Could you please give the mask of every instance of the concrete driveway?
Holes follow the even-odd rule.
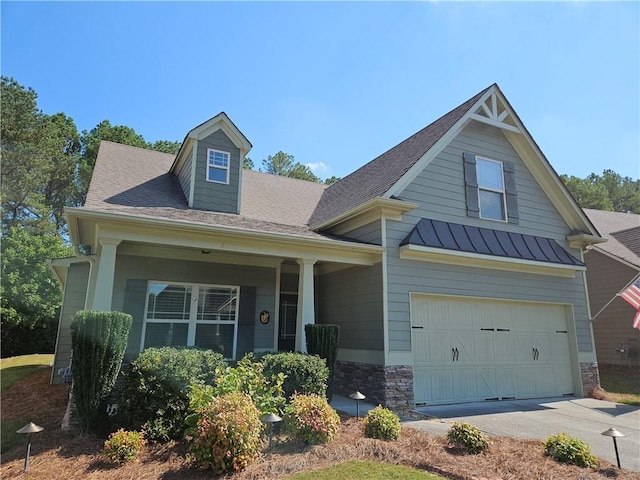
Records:
[[[466,404],[421,407],[415,409],[420,413],[434,418],[426,420],[411,420],[403,421],[404,425],[438,435],[445,435],[453,422],[460,421],[472,424],[488,435],[503,436],[526,439],[536,439],[545,440],[550,436],[563,432],[571,436],[576,437],[589,444],[593,453],[615,465],[616,461],[613,440],[609,437],[601,436],[602,432],[613,426],[627,437],[617,439],[622,468],[640,472],[640,407],[619,404],[586,398],[563,397],[559,398],[472,403]]]

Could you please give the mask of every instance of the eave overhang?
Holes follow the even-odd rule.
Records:
[[[568,235],[566,238],[572,248],[577,248],[584,249],[589,246],[592,245],[604,243],[608,241],[607,239],[602,237],[583,233]]]
[[[334,234],[341,235],[348,232],[377,220],[383,217],[393,220],[402,221],[402,214],[419,207],[417,204],[396,199],[392,199],[379,197],[376,197],[346,212],[315,228],[316,231],[329,231]]]
[[[97,247],[99,239],[109,239],[156,245],[170,245],[180,247],[225,251],[235,253],[260,255],[284,258],[297,258],[357,265],[372,265],[380,261],[384,249],[380,246],[327,238],[309,237],[244,229],[235,227],[210,225],[172,219],[134,215],[123,213],[96,211],[83,208],[67,208],[66,212],[71,240],[73,245],[90,244]]]

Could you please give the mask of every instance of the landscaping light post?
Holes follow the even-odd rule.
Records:
[[[272,446],[273,430],[273,425],[279,422],[283,419],[274,413],[270,413],[262,419],[265,423],[269,424],[270,430],[269,444],[269,448],[270,450]]]
[[[350,398],[355,400],[356,401],[356,405],[357,417],[359,420],[359,401],[366,399],[366,396],[361,393],[357,390],[356,392],[349,395]]]
[[[44,428],[35,424],[32,422],[28,423],[28,424],[16,431],[16,433],[21,434],[28,434],[27,441],[27,449],[25,459],[24,468],[25,473],[28,469],[31,444],[31,434],[40,432],[44,430]]]
[[[618,437],[623,437],[627,436],[623,434],[613,427],[612,427],[607,430],[601,433],[601,435],[608,436],[613,438],[614,446],[615,451],[616,455],[617,464],[618,468],[621,468],[619,456],[616,439]]]

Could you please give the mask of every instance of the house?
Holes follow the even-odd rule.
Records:
[[[189,131],[177,156],[106,142],[101,144],[85,206],[66,209],[70,238],[76,250],[76,258],[56,261],[52,267],[65,287],[54,372],[68,364],[70,355],[69,319],[80,309],[126,311],[134,317],[126,354],[129,359],[150,345],[192,345],[217,349],[232,361],[251,351],[305,350],[304,324],[329,323],[342,326],[335,385],[337,393],[364,392],[370,400],[396,409],[409,405],[585,394],[599,383],[595,349],[588,310],[583,250],[603,240],[561,182],[498,86],[494,84],[330,187],[242,169],[242,161],[253,145],[223,112]]]
[[[595,245],[588,249],[585,255],[585,262],[587,266],[587,281],[597,357],[599,364],[622,365],[640,365],[640,330],[633,328],[635,309],[618,295],[640,276],[640,215],[635,214],[585,209],[585,212],[593,224],[608,241],[604,243]]]

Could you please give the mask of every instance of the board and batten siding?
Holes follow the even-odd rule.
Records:
[[[222,130],[218,130],[205,138],[198,141],[197,146],[193,204],[193,208],[235,214],[239,213],[239,193],[242,162],[240,151]],[[207,149],[214,149],[230,153],[229,165],[229,184],[224,184],[207,181]]]
[[[384,351],[382,285],[382,272],[381,263],[368,267],[353,267],[322,275],[316,280],[318,287],[318,295],[316,302],[318,309],[318,315],[317,322],[341,325],[340,348]]]
[[[88,262],[84,263],[77,263],[71,264],[68,270],[64,292],[63,303],[61,309],[55,355],[52,374],[52,383],[57,384],[64,382],[64,378],[58,374],[58,370],[65,368],[69,365],[72,347],[70,325],[73,316],[79,311],[85,309],[85,304],[90,267]]]
[[[124,255],[117,255],[112,310],[127,311],[135,316],[126,353],[127,358],[135,357],[139,353],[147,286],[148,281],[157,281],[220,285],[240,286],[240,309],[244,304],[243,295],[251,294],[255,296],[255,301],[251,303],[253,310],[253,323],[252,342],[240,342],[240,336],[248,330],[249,324],[238,330],[238,345],[252,343],[254,349],[273,349],[274,333],[274,322],[264,325],[260,323],[256,312],[264,310],[273,311],[275,303],[275,289],[276,269],[272,268],[210,263]]]
[[[192,148],[189,148],[184,157],[184,159],[178,166],[176,171],[176,175],[182,188],[184,194],[187,201],[189,200],[191,188],[192,155]]]
[[[418,176],[398,196],[403,200],[419,204],[418,208],[403,215],[403,222],[387,221],[387,236],[389,343],[390,351],[411,351],[410,307],[409,292],[448,294],[476,297],[567,304],[573,307],[579,351],[589,352],[593,349],[583,274],[579,272],[572,278],[557,277],[400,259],[398,246],[421,218],[426,218],[552,238],[573,255],[580,259],[580,252],[569,247],[566,237],[569,233],[569,228],[510,144],[499,129],[472,122],[448,144]],[[463,164],[463,152],[473,153],[490,159],[513,163],[515,169],[520,221],[518,225],[467,216]]]

